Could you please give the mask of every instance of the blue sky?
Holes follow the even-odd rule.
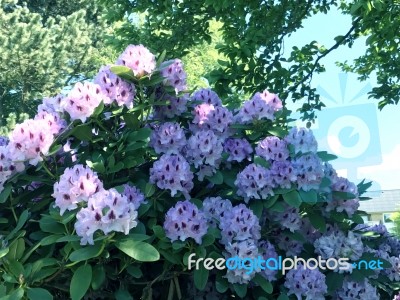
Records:
[[[389,105],[380,112],[377,108],[377,101],[368,98],[367,93],[375,84],[375,77],[361,83],[355,74],[343,74],[334,62],[346,60],[350,61],[365,52],[365,39],[360,39],[350,48],[343,46],[331,53],[320,62],[326,67],[326,72],[313,77],[312,86],[318,88],[323,100],[327,107],[319,114],[319,119],[313,127],[321,150],[326,150],[339,156],[338,160],[332,163],[339,171],[339,175],[346,176],[351,180],[357,182],[364,178],[375,181],[372,190],[400,189],[400,123],[398,119],[400,112],[400,106]],[[295,33],[285,41],[285,51],[289,54],[293,46],[300,46],[315,40],[329,49],[335,42],[333,38],[339,35],[344,35],[349,29],[351,25],[351,17],[340,14],[337,10],[332,10],[327,15],[319,14],[309,19],[303,24],[304,28]],[[296,109],[293,105],[290,109]]]

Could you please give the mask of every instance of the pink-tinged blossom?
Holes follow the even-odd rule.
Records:
[[[296,153],[306,153],[310,152],[315,153],[317,152],[318,146],[317,142],[311,130],[306,128],[293,127],[285,138],[286,142],[294,147],[295,154]]]
[[[400,293],[396,295],[395,295],[393,299],[394,300],[400,300]]]
[[[190,163],[192,163],[197,168],[204,164],[214,167],[217,167],[221,158],[223,150],[222,142],[220,138],[214,134],[214,132],[210,130],[202,130],[195,133],[189,138],[188,143],[187,157]]]
[[[60,215],[63,215],[66,210],[72,210],[77,208],[79,203],[83,202],[87,202],[89,198],[99,191],[103,190],[103,185],[96,173],[86,166],[77,164],[72,168],[67,168],[60,177],[59,181],[54,184],[54,191],[52,195],[55,199],[55,207],[60,207]]]
[[[168,154],[164,154],[155,162],[150,170],[150,182],[155,184],[161,189],[170,189],[172,197],[176,195],[178,191],[182,192],[186,199],[189,199],[189,193],[193,186],[193,174],[190,170],[190,166],[183,156],[179,155]]]
[[[230,212],[232,208],[232,204],[229,200],[225,199],[223,199],[220,197],[208,197],[204,199],[203,204],[202,210],[204,213],[209,225],[215,227],[216,227],[216,225],[220,223],[221,218],[223,218],[225,214]]]
[[[240,241],[231,243],[226,245],[224,255],[228,263],[230,263],[229,258],[235,258],[237,257],[242,260],[249,259],[256,260],[259,255],[257,245],[255,241],[251,240]],[[225,276],[230,283],[235,284],[235,283],[242,284],[248,284],[249,282],[255,275],[258,270],[254,270],[243,268],[238,267],[234,268],[238,263],[234,260],[231,266],[227,271],[226,276]]]
[[[220,135],[226,135],[228,131],[229,127],[233,120],[233,116],[231,112],[227,108],[220,106],[216,106],[207,103],[203,103],[195,107],[193,112],[194,116],[193,123],[197,125],[193,128],[196,130],[213,130],[215,134]]]
[[[211,104],[215,106],[222,106],[222,102],[218,95],[215,92],[208,88],[202,88],[204,89],[200,89],[194,93],[193,94],[191,97],[192,101],[200,101],[204,103]]]
[[[14,161],[19,162],[29,161],[29,164],[36,165],[43,160],[42,156],[47,154],[54,140],[54,137],[51,131],[51,128],[46,120],[40,119],[33,120],[29,119],[17,125],[11,133],[10,136],[10,141],[8,145],[10,158]]]
[[[134,75],[140,77],[144,75],[149,74],[153,72],[156,66],[156,62],[155,57],[147,48],[142,45],[129,45],[119,57],[116,62],[117,65],[122,65],[132,69]]]
[[[243,241],[249,239],[256,241],[261,238],[260,232],[261,228],[259,224],[259,220],[257,216],[248,208],[243,204],[239,204],[228,211],[221,217],[219,227],[221,230],[222,239],[221,237],[221,243],[226,244],[232,243],[234,241]]]
[[[367,279],[360,282],[356,281],[352,281],[346,278],[343,283],[342,287],[336,293],[333,299],[338,300],[359,300],[357,299],[379,300],[380,298],[375,287],[371,285]]]
[[[324,171],[321,159],[315,154],[310,154],[304,155],[294,160],[292,164],[297,176],[297,180],[298,188],[303,190],[308,191],[313,189],[318,190],[322,180],[324,176]]]
[[[249,142],[245,139],[233,138],[232,138],[225,140],[225,141],[223,145],[225,153],[226,151],[229,155],[228,159],[226,160],[230,162],[233,161],[241,162],[246,159],[248,160],[251,153],[252,155],[253,151],[253,150]]]
[[[287,294],[290,295],[295,295],[298,299],[313,300],[324,300],[327,292],[327,286],[325,282],[325,275],[321,273],[318,269],[310,269],[305,266],[299,263],[296,268],[290,270],[286,275],[284,286],[289,290]],[[365,298],[359,298],[362,299],[367,299]]]
[[[165,78],[164,83],[164,85],[170,86],[174,88],[176,93],[178,94],[178,93],[187,89],[186,82],[187,75],[185,71],[184,70],[182,61],[179,59],[175,59],[173,60],[167,61],[162,64],[160,68],[161,68],[161,75]],[[166,67],[163,66],[166,65]]]
[[[178,123],[170,122],[165,122],[160,126],[152,131],[149,145],[154,148],[157,154],[163,153],[174,154],[179,154],[184,146],[186,145],[186,138],[183,130]]]
[[[237,176],[235,183],[238,189],[237,194],[243,198],[247,204],[250,199],[265,199],[270,196],[274,195],[273,190],[272,191],[273,185],[272,178],[270,174],[270,170],[255,164],[250,164],[241,172]]]
[[[105,96],[104,101],[105,104],[110,104],[115,101],[120,107],[124,105],[128,108],[132,108],[134,99],[136,92],[135,86],[131,83],[125,81],[110,70],[110,66],[103,66],[98,73],[94,79],[94,83],[99,85],[102,91]]]
[[[134,209],[137,210],[140,206],[140,205],[148,203],[145,201],[145,197],[144,195],[137,187],[129,185],[130,184],[125,184],[124,187],[123,195],[127,197],[129,203],[133,205]]]
[[[250,99],[252,100],[245,101],[239,111],[238,115],[236,116],[239,123],[250,123],[256,120],[267,119],[273,121],[275,118],[274,113],[282,109],[282,103],[276,94],[271,93],[266,90],[265,89],[262,93],[258,92]]]
[[[108,102],[107,97],[103,92],[99,85],[89,82],[83,82],[85,83],[78,82],[69,93],[66,97],[61,100],[61,106],[70,116],[72,120],[81,120],[83,124],[93,113],[102,101]]]
[[[41,111],[35,116],[35,120],[44,120],[48,123],[48,128],[54,136],[58,134],[64,129],[67,127],[67,122],[63,119],[61,117],[59,113],[57,112],[49,112],[42,110],[44,111]]]
[[[203,212],[198,209],[194,204],[187,200],[177,202],[175,206],[169,209],[166,215],[164,226],[165,231],[167,236],[172,242],[177,240],[184,241],[189,238],[193,238],[197,244],[202,244],[202,238],[207,232],[208,227],[206,218]]]
[[[267,160],[280,161],[284,161],[288,159],[289,157],[289,151],[287,147],[287,143],[283,140],[279,139],[280,138],[273,136],[269,136],[271,137],[267,137],[258,144],[255,150],[257,155]]]
[[[121,232],[127,235],[131,229],[137,226],[137,212],[133,203],[128,200],[126,196],[119,194],[115,189],[102,190],[90,196],[87,203],[87,207],[81,209],[77,214],[77,221],[75,224],[76,234],[81,237],[81,245],[89,244],[94,245],[93,236],[97,230],[101,230],[106,235],[112,232]]]

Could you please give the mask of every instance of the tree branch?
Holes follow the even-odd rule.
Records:
[[[306,81],[311,78],[315,70],[318,65],[320,60],[326,56],[331,52],[339,47],[353,32],[356,28],[356,26],[362,18],[358,16],[353,22],[352,26],[346,34],[338,41],[331,47],[323,53],[317,57],[311,69],[303,79],[293,86],[290,90],[294,91],[302,84]]]

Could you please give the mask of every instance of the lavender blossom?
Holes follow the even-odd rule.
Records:
[[[259,143],[255,150],[257,155],[267,160],[282,161],[286,161],[289,157],[289,150],[288,150],[286,141],[282,140],[277,137],[273,136],[269,136],[271,137],[267,137]]]
[[[177,94],[182,91],[186,90],[187,86],[186,85],[186,81],[187,75],[183,68],[183,64],[181,60],[179,59],[175,59],[173,60],[164,62],[161,66],[162,70],[161,71],[161,75],[165,78],[164,83],[164,84],[168,86],[172,86]],[[163,67],[163,65],[167,65],[167,67]]]
[[[192,203],[187,200],[183,202],[180,201],[173,207],[168,210],[165,220],[164,224],[164,228],[166,232],[166,235],[172,242],[178,240],[184,241],[189,238],[193,238],[198,244],[202,244],[202,238],[207,232],[208,227],[207,224],[207,220],[203,212],[199,211],[199,209]]]
[[[178,123],[166,122],[152,132],[149,145],[155,149],[156,153],[179,154],[181,150],[186,144],[186,138],[183,130]]]
[[[228,153],[229,155],[227,161],[234,161],[241,162],[246,159],[249,159],[249,155],[254,152],[250,144],[246,139],[231,138],[226,140],[225,141],[223,147],[224,147],[224,151]]]
[[[215,92],[210,89],[201,89],[197,91],[191,96],[192,101],[201,101],[204,103],[211,104],[215,106],[222,106],[222,104],[221,100]]]
[[[286,142],[294,147],[295,153],[306,153],[310,152],[312,153],[316,153],[318,145],[316,140],[311,130],[306,128],[302,128],[294,127],[289,131],[289,133],[285,138]]]
[[[213,227],[217,227],[216,226],[224,216],[226,214],[232,209],[232,204],[229,200],[225,199],[223,199],[220,197],[206,197],[203,202],[203,206],[202,210],[204,213],[209,225]]]

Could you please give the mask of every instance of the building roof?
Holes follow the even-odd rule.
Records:
[[[372,200],[360,201],[360,210],[365,211],[369,213],[393,212],[400,211],[400,189],[395,190],[389,190],[375,191],[369,192],[362,196],[366,196],[372,198]]]

